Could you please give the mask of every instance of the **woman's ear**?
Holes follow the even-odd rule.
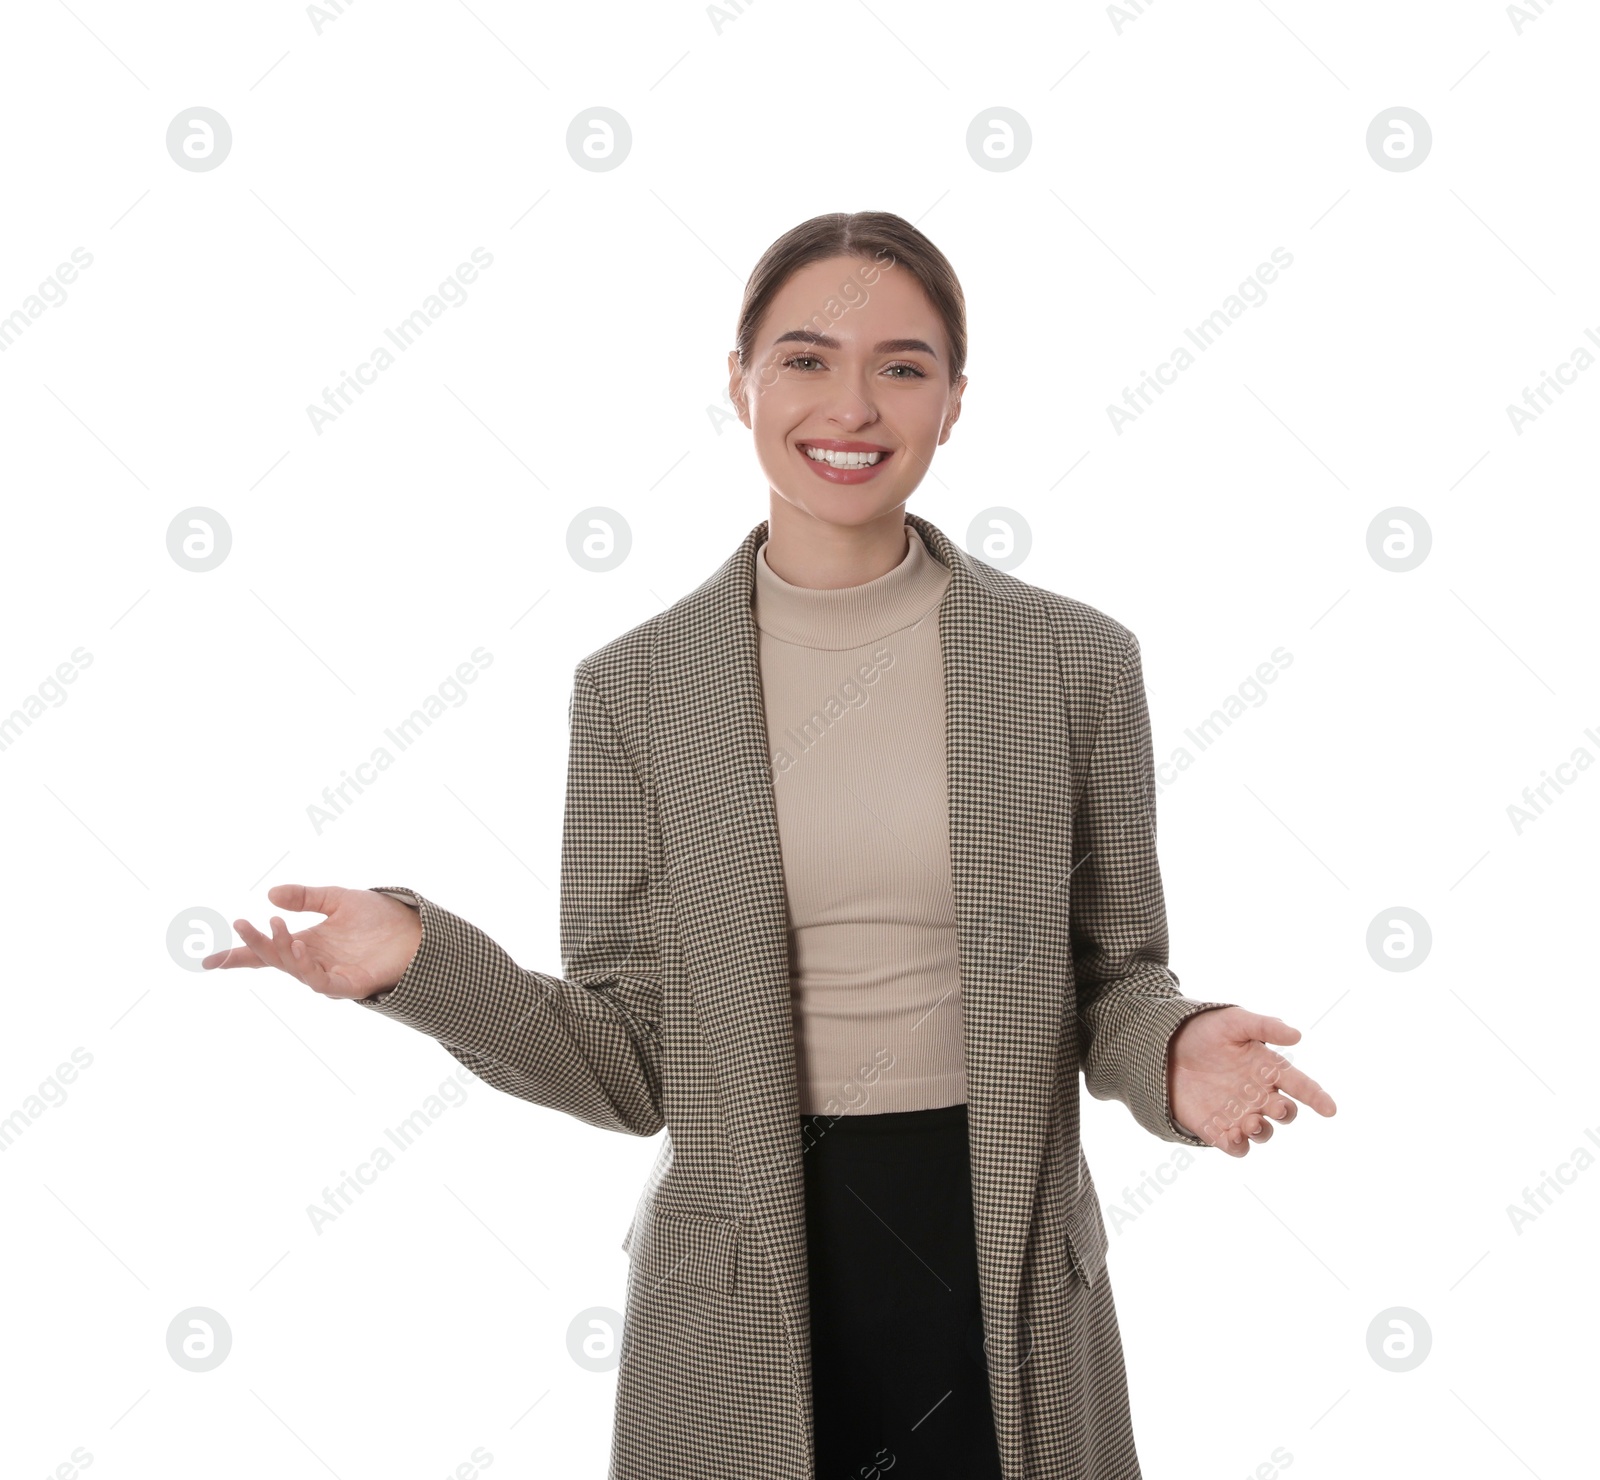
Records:
[[[748,429],[752,429],[746,394],[745,379],[738,361],[737,350],[730,350],[728,358],[729,379],[728,397],[738,414],[741,422]]]
[[[961,406],[961,396],[967,382],[967,376],[963,374],[957,378],[952,394],[951,404],[943,423],[937,445],[941,445],[947,440],[953,426],[959,418]]]

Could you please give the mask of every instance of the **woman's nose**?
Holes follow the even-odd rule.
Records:
[[[876,409],[870,398],[870,393],[864,385],[853,385],[847,381],[831,389],[832,393],[828,403],[823,410],[828,419],[838,425],[854,429],[878,419]]]

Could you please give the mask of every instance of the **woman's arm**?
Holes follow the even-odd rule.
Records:
[[[277,967],[324,996],[349,999],[433,1036],[463,1064],[495,1088],[609,1129],[649,1137],[664,1127],[660,1071],[661,983],[650,909],[647,798],[591,674],[579,663],[569,709],[570,744],[561,876],[560,929],[566,979],[520,967],[487,933],[414,891],[398,888],[371,890],[283,883],[267,893],[279,909],[323,913],[325,920],[293,934],[280,916],[272,916],[270,936],[243,919],[233,922],[246,943],[205,957],[204,969]]]
[[[1167,1074],[1168,1044],[1181,1023],[1200,1011],[1232,1004],[1186,999],[1167,964],[1168,936],[1156,844],[1154,777],[1149,722],[1138,641],[1131,632],[1095,732],[1088,771],[1074,815],[1070,915],[1081,1063],[1090,1095],[1125,1102],[1141,1126],[1160,1139],[1196,1146],[1211,1144],[1185,1131],[1172,1119]]]

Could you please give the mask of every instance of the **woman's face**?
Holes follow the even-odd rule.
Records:
[[[842,256],[812,263],[794,272],[771,302],[758,329],[750,366],[742,374],[735,353],[729,352],[730,396],[754,436],[758,459],[774,493],[815,519],[850,526],[871,522],[904,505],[927,471],[936,446],[945,441],[958,416],[965,375],[951,386],[948,342],[938,314],[917,279],[903,267],[869,258]],[[859,456],[819,461],[807,449],[880,453],[871,467]]]

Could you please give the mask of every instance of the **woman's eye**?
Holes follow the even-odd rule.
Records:
[[[904,379],[909,378],[926,378],[925,373],[919,366],[902,362],[885,368],[891,371],[908,371],[908,375],[894,375],[890,378]],[[783,360],[784,368],[805,368],[807,363],[811,365],[821,365],[820,359],[812,355],[796,355]]]

